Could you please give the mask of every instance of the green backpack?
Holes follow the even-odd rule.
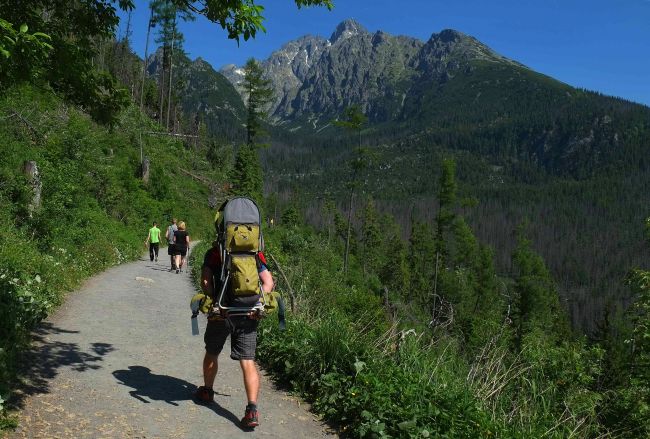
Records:
[[[259,209],[254,201],[245,197],[236,197],[222,204],[215,217],[215,227],[217,231],[217,245],[221,253],[222,269],[219,277],[221,288],[215,299],[215,303],[220,310],[225,310],[229,315],[246,314],[253,311],[263,314],[278,311],[282,328],[284,325],[284,305],[281,295],[277,292],[268,292],[263,294],[258,272],[261,263],[266,261],[260,260],[260,254],[264,249],[264,241],[261,229],[262,220]]]

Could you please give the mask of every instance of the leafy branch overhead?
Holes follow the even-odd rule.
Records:
[[[41,75],[44,63],[53,47],[50,43],[51,37],[41,32],[29,33],[29,26],[23,23],[17,31],[7,20],[0,19],[0,84],[6,85],[36,78]]]
[[[204,16],[209,20],[220,25],[224,29],[228,32],[228,38],[233,39],[239,42],[241,37],[245,40],[255,37],[259,30],[266,31],[263,25],[264,17],[262,14],[264,10],[264,6],[256,4],[254,0],[202,0],[198,1],[184,0],[174,0],[178,7]],[[294,0],[298,8],[305,6],[324,6],[331,10],[333,6],[333,0]]]
[[[2,62],[0,70],[2,87],[9,86],[18,81],[40,77],[65,96],[67,100],[83,107],[98,121],[109,125],[115,123],[120,110],[128,104],[128,92],[109,75],[99,71],[96,65],[100,48],[105,41],[113,39],[120,20],[117,10],[130,11],[136,6],[133,0],[90,0],[74,2],[63,0],[0,0],[0,9],[3,21],[0,27],[0,58]],[[253,0],[169,0],[169,4],[176,5],[181,20],[190,20],[201,14],[227,31],[228,38],[236,40],[254,38],[259,30],[265,31],[263,13],[264,7]],[[331,0],[295,0],[296,7],[311,6],[324,6],[330,9],[334,6]],[[12,48],[19,43],[21,56],[10,56]],[[174,34],[173,20],[168,20],[168,29]],[[13,26],[23,26],[25,30],[16,32]],[[26,29],[39,31],[31,34]],[[158,111],[162,121],[162,112]]]

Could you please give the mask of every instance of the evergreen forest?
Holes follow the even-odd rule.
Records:
[[[273,123],[267,111],[274,92],[257,59],[247,61],[238,89],[203,60],[189,60],[179,23],[207,19],[235,40],[248,40],[263,30],[263,8],[250,0],[150,0],[146,53],[142,60],[131,47],[131,0],[0,0],[0,220],[0,357],[0,431],[17,428],[15,395],[22,382],[21,357],[30,344],[32,331],[85,280],[112,266],[136,260],[144,252],[143,241],[151,223],[182,219],[199,243],[193,254],[199,259],[214,239],[213,217],[216,207],[235,194],[251,197],[262,208],[268,265],[288,306],[287,329],[280,331],[274,318],[263,319],[257,359],[279,385],[301,396],[342,437],[379,438],[642,438],[650,436],[650,210],[650,108],[571,87],[518,65],[477,62],[438,85],[420,83],[421,101],[407,103],[399,117],[372,111],[359,102],[347,105],[322,129],[297,129],[299,118],[286,125]],[[330,0],[295,0],[296,7],[334,7]],[[194,261],[192,275],[198,285],[201,263]],[[512,78],[504,92],[503,78]]]

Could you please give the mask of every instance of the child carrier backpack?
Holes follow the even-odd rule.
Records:
[[[223,204],[215,218],[215,224],[218,235],[217,239],[221,255],[222,267],[220,275],[220,289],[216,299],[217,306],[230,312],[249,312],[254,308],[264,310],[264,298],[258,273],[261,262],[258,255],[264,248],[264,242],[261,230],[261,215],[258,207],[253,200],[243,197],[236,197]]]

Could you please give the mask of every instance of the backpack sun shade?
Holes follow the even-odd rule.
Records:
[[[261,230],[261,215],[258,207],[253,200],[243,197],[239,197],[229,200],[217,213],[215,220],[218,236],[219,247],[221,254],[222,267],[220,275],[220,290],[216,299],[217,308],[224,310],[230,315],[245,315],[252,311],[264,312],[264,298],[258,272],[258,268],[260,263],[258,255],[264,248],[264,242]],[[236,306],[225,305],[235,302]]]

